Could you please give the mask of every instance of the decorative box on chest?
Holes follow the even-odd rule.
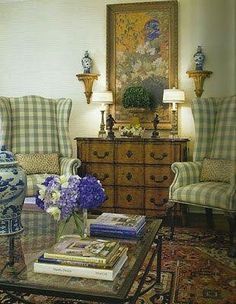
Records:
[[[174,139],[128,138],[116,138],[113,140],[94,138],[83,138],[77,137],[75,139],[77,143],[77,157],[82,161],[82,165],[79,171],[79,175],[91,174],[97,177],[102,183],[106,191],[108,198],[102,208],[103,211],[124,213],[131,213],[151,215],[163,215],[165,211],[165,203],[167,203],[169,187],[173,179],[173,174],[170,167],[173,162],[180,161],[185,161],[187,158],[187,139]]]

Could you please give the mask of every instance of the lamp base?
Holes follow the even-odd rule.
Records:
[[[101,118],[100,129],[98,133],[98,137],[102,138],[106,136],[105,126],[104,119],[104,114],[105,110],[101,110]]]
[[[170,132],[169,138],[173,138],[172,139],[180,137],[178,135],[178,113],[177,108],[173,109],[172,110],[172,128]]]
[[[172,130],[171,132],[170,130],[169,138],[173,139],[178,138],[179,138],[178,131]]]
[[[106,131],[104,130],[99,130],[98,135],[99,138],[105,138],[106,136]]]

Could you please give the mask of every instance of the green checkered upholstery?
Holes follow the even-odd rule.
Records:
[[[198,161],[199,162],[175,162],[171,167],[172,170],[175,174],[173,182],[170,186],[170,192],[171,194],[175,192],[175,190],[176,190],[182,187],[199,182],[200,173],[201,167],[202,162]]]
[[[59,152],[59,145],[57,123],[57,115],[56,100],[43,98],[36,96],[25,96],[18,98],[10,98],[10,102],[12,111],[12,152],[24,154],[42,152],[46,153]]]
[[[77,169],[80,165],[80,160],[72,158],[72,147],[69,136],[69,121],[72,105],[72,100],[63,98],[59,99],[44,98],[39,96],[31,95],[32,96],[16,97],[12,98],[0,97],[0,143],[6,145],[8,149],[15,153],[25,154],[34,153],[59,153],[60,159],[60,174],[76,174]],[[42,182],[43,175],[39,174],[27,175],[28,186],[27,187],[27,196],[31,196],[35,194],[36,190],[36,184]]]
[[[174,193],[174,200],[188,203],[197,206],[207,207],[217,209],[223,209],[229,211],[236,211],[235,205],[231,199],[230,194],[231,196],[231,189],[227,183],[219,182],[201,182],[197,183],[191,184],[177,189]]]
[[[196,137],[193,156],[195,161],[191,162],[175,162],[171,167],[175,175],[173,182],[170,187],[169,192],[169,200],[186,204],[211,208],[232,212],[236,212],[236,96],[225,98],[213,98],[197,99],[192,102],[192,111],[194,120]],[[201,170],[202,162],[204,157],[232,160],[234,164],[231,175],[230,183],[216,182],[200,182],[199,178]]]
[[[211,158],[221,158],[225,159],[236,160],[236,139],[235,141],[236,135],[236,95],[234,97],[222,99],[218,104],[217,110],[216,121],[213,140],[212,145],[211,154]]]
[[[11,148],[11,132],[12,128],[11,119],[11,109],[9,99],[4,97],[1,97],[0,102],[0,147],[4,145],[5,146],[9,149]]]
[[[201,99],[193,100],[191,107],[194,120],[195,132],[195,146],[193,154],[193,159],[197,161],[201,160],[205,157],[209,157],[212,149],[212,142],[214,133],[217,109],[217,99],[211,98],[207,98]]]
[[[68,140],[69,136],[69,119],[71,111],[72,105],[72,103],[65,99],[59,99],[57,103],[57,121],[61,122],[58,125],[57,123],[58,138],[59,150],[61,154],[61,156],[66,156],[71,157],[72,153],[72,147],[70,141]]]
[[[29,174],[31,175],[27,175],[27,197],[31,197],[34,196],[38,189],[37,184],[41,184],[45,179],[45,178],[50,175],[47,174]]]

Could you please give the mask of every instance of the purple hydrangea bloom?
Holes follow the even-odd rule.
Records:
[[[39,191],[37,192],[36,199],[36,203],[41,209],[46,210],[50,207],[57,207],[61,210],[60,218],[61,220],[68,219],[72,214],[80,209],[84,208],[89,209],[98,207],[105,201],[106,197],[105,192],[100,182],[95,177],[91,176],[86,176],[82,178],[76,175],[73,175],[66,179],[55,176],[48,176],[42,184],[46,187],[45,193],[41,197]]]
[[[37,192],[36,197],[36,205],[40,208],[44,210],[44,202],[40,199],[39,199],[38,195],[39,197],[39,192]]]
[[[48,176],[42,184],[46,186],[48,186],[50,182],[55,180],[55,176]]]
[[[101,184],[95,177],[91,176],[84,176],[86,177],[82,178],[78,187],[79,191],[79,207],[89,209],[98,207],[105,201],[106,197],[105,192],[101,185]]]

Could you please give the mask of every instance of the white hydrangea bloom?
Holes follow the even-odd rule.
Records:
[[[60,192],[57,190],[53,192],[52,195],[52,201],[53,203],[57,202],[60,198]]]
[[[60,183],[63,188],[69,187],[68,186],[68,177],[64,175],[60,176]]]
[[[44,200],[44,199],[46,195],[46,186],[39,184],[41,185],[37,185],[39,189],[39,199]]]
[[[61,210],[56,206],[51,206],[47,208],[46,212],[53,216],[53,218],[57,221],[61,220],[60,219],[61,214]]]

